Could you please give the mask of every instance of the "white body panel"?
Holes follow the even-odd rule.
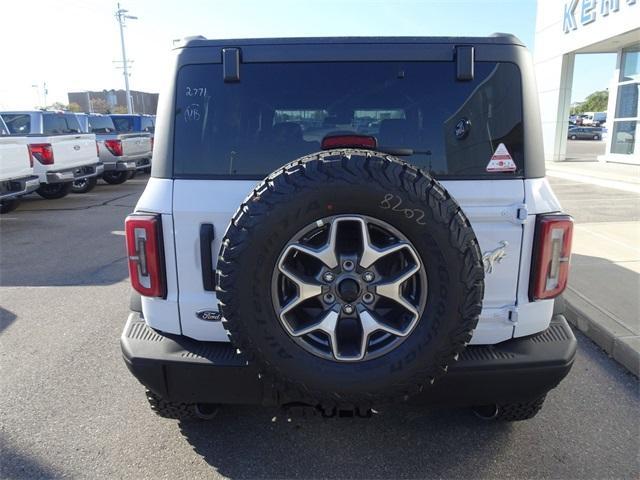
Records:
[[[33,169],[30,164],[28,150],[24,142],[14,137],[0,137],[0,181],[10,180],[24,178],[33,175]]]
[[[485,295],[479,323],[472,340],[471,344],[493,344],[516,337],[532,334],[547,329],[553,312],[553,300],[529,302],[528,289],[536,214],[560,211],[560,206],[546,179],[533,180],[475,181],[446,181],[442,183],[458,202],[470,220],[484,254],[507,242],[504,260],[493,265],[493,271],[485,276]],[[213,257],[217,256],[224,233],[233,213],[257,183],[253,181],[195,180],[173,180],[152,178],[135,210],[162,213],[168,288],[167,300],[143,298],[142,304],[144,317],[149,325],[163,331],[182,334],[199,340],[228,341],[228,337],[221,323],[201,320],[195,314],[201,310],[218,310],[216,294],[203,290],[200,259],[199,230],[202,223],[213,223],[215,231],[215,239],[212,248]]]

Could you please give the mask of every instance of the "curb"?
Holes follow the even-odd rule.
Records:
[[[610,314],[594,305],[576,291],[568,287],[563,296],[565,303],[565,317],[575,327],[586,335],[598,345],[610,356],[637,377],[640,377],[640,336],[623,325]]]

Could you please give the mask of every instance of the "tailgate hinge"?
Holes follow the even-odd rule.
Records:
[[[507,311],[508,319],[510,323],[515,324],[518,322],[518,310],[517,306],[513,305],[515,306],[508,307]]]

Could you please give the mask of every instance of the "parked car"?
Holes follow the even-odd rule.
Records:
[[[54,111],[13,111],[0,113],[13,137],[21,137],[28,147],[34,162],[34,172],[39,178],[40,185],[36,192],[44,198],[51,199],[62,198],[70,192],[74,181],[87,178],[94,178],[103,173],[103,166],[98,157],[95,135],[83,132],[76,116],[72,112]]]
[[[126,181],[130,173],[136,171],[138,161],[145,161],[149,158],[150,133],[118,133],[112,119],[109,115],[97,114],[78,114],[81,118],[81,124],[85,122],[89,132],[96,135],[100,159],[104,166],[103,180],[110,184],[120,184]]]
[[[574,127],[570,127],[568,131],[568,139],[575,140],[601,140],[602,138],[603,132],[601,127],[591,127],[578,126]]]
[[[141,170],[150,171],[151,161],[153,146],[155,127],[153,119],[150,115],[134,114],[110,114],[117,132],[121,134],[146,133],[149,134],[149,142],[145,143],[146,151],[146,156],[136,161],[136,169]]]
[[[18,205],[21,197],[36,190],[39,186],[39,181],[33,170],[33,160],[30,155],[28,148],[24,141],[20,138],[11,136],[8,128],[0,117],[0,213],[4,214],[14,210]]]
[[[220,404],[293,405],[317,409],[326,415],[357,415],[393,403],[469,405],[484,419],[526,420],[541,409],[546,394],[566,376],[575,360],[576,340],[563,315],[554,310],[554,299],[566,288],[573,225],[547,183],[532,62],[524,44],[511,35],[497,34],[487,38],[342,38],[239,40],[190,39],[178,47],[160,110],[166,112],[154,159],[154,171],[134,211],[125,221],[128,264],[135,295],[121,339],[125,363],[146,389],[151,408],[160,416],[211,418]],[[322,112],[338,129],[311,138],[293,118],[316,117]],[[378,125],[361,124],[355,120],[361,110],[380,121]]]

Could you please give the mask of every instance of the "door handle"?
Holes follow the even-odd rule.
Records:
[[[212,257],[212,245],[215,237],[214,232],[214,226],[211,224],[200,224],[200,250],[202,278],[203,287],[205,291],[215,291],[215,272],[213,268]]]

